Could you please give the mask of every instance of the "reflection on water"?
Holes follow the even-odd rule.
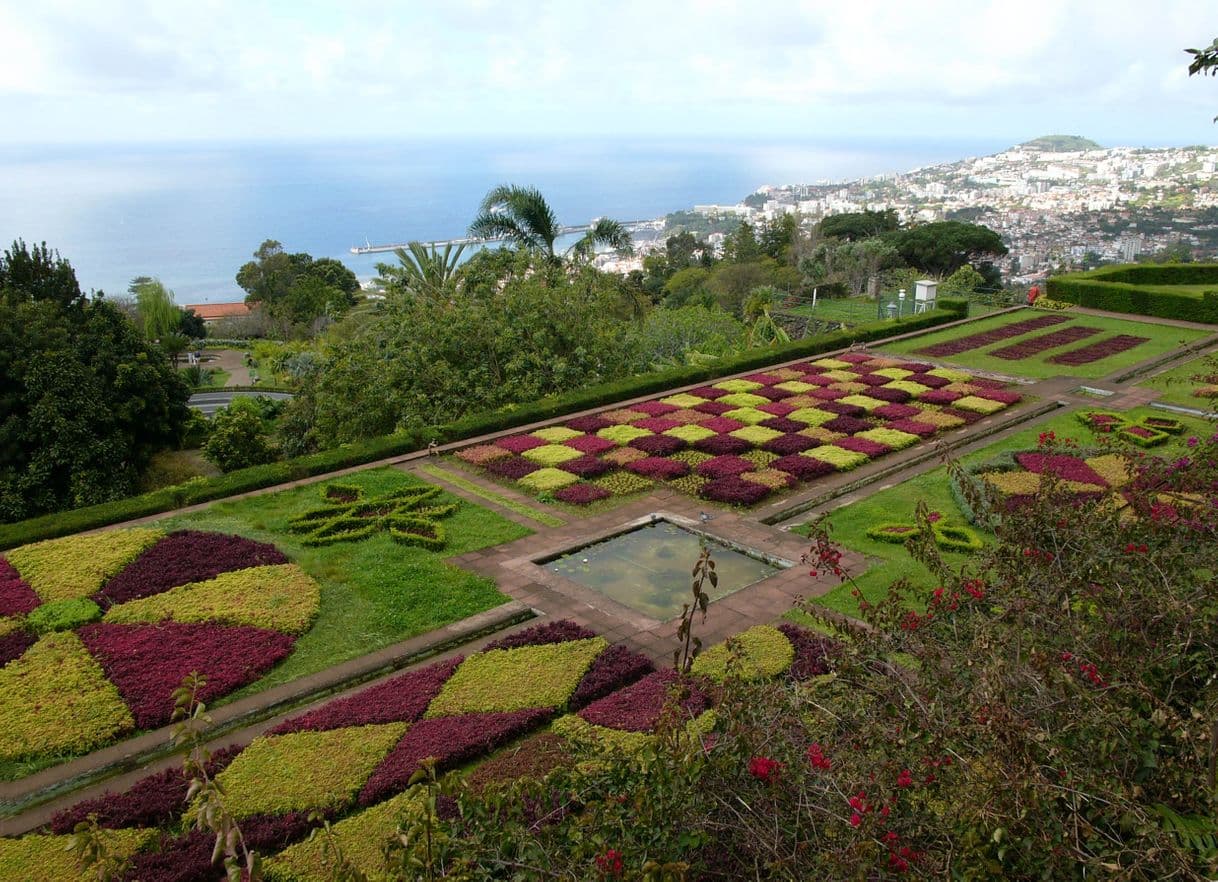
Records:
[[[709,542],[719,578],[718,587],[704,586],[712,601],[773,575],[778,568],[664,521],[658,521],[568,554],[545,565],[553,572],[598,591],[620,603],[659,620],[667,620],[677,616],[690,597],[691,571],[704,545]]]

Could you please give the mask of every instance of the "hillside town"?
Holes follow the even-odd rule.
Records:
[[[799,213],[809,226],[826,215],[895,208],[902,221],[969,220],[999,231],[1010,252],[999,264],[1005,280],[1016,283],[1037,281],[1053,270],[1089,268],[1112,262],[1131,262],[1170,248],[1199,261],[1218,257],[1218,147],[1104,148],[1084,138],[1049,135],[992,155],[850,181],[762,186],[739,203],[694,205],[691,213],[704,220],[702,231],[713,244],[720,244],[727,229],[739,222],[762,223],[790,213]],[[605,269],[627,271],[642,260],[604,255]],[[667,217],[667,228],[689,228],[689,211]],[[664,244],[662,235],[652,242],[641,237],[640,253]]]

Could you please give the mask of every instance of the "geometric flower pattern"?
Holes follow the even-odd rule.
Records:
[[[390,678],[346,697],[331,700],[285,721],[235,754],[217,776],[226,793],[226,806],[253,828],[317,810],[333,818],[369,805],[373,812],[407,789],[421,762],[432,756],[441,770],[475,759],[543,725],[560,711],[579,709],[651,672],[650,662],[622,647],[610,647],[606,640],[571,622],[557,621],[511,633],[485,651],[443,660]],[[123,814],[106,812],[106,799],[124,807],[127,818],[146,824],[153,820],[172,830],[180,821],[182,805],[174,818],[159,820],[156,813],[129,810],[166,790],[177,794],[177,782],[151,776],[133,786],[127,794],[107,795],[89,803],[89,809],[119,822],[106,825],[121,828]],[[265,854],[277,851],[306,836],[309,825],[289,825],[290,833]],[[79,820],[71,807],[52,820],[53,829],[64,829]],[[172,840],[186,864],[193,860],[192,842]],[[485,705],[491,695],[498,710],[462,710]]]
[[[440,662],[398,676],[290,719],[237,754],[217,776],[226,789],[228,807],[244,819],[243,831],[299,817],[304,810],[320,809],[330,817],[349,815],[334,826],[345,856],[374,877],[381,867],[379,843],[397,828],[402,813],[418,795],[407,791],[411,777],[425,758],[434,757],[441,771],[478,758],[540,726],[563,708],[574,712],[554,723],[554,731],[566,737],[590,736],[612,744],[645,743],[666,699],[672,673],[650,674],[645,661],[621,647],[612,647],[571,622],[555,622],[519,631],[496,643],[500,648]],[[781,626],[742,634],[746,670],[781,675],[798,681],[827,672],[832,642],[785,622]],[[332,877],[324,850],[315,841],[303,842],[309,825],[280,824],[286,830],[265,850],[269,879],[324,880]],[[467,695],[463,681],[497,675],[501,693],[558,703],[515,710],[436,715],[445,706],[441,684],[453,681],[467,667],[452,695]],[[681,709],[703,727],[713,722],[714,684],[708,679],[688,696]],[[522,676],[563,686],[521,689],[511,681]],[[76,818],[70,808],[52,820],[52,829],[62,829]],[[132,790],[166,786],[154,776],[136,784]],[[110,798],[123,805],[132,798],[119,794]],[[367,717],[379,720],[369,725],[352,722]],[[575,704],[577,694],[584,694],[588,700]],[[525,668],[526,661],[544,667]]]
[[[621,495],[652,489],[656,482],[718,502],[752,505],[774,491],[815,480],[828,473],[849,469],[952,428],[967,425],[1018,402],[1021,397],[1004,383],[925,363],[849,353],[727,380],[537,430],[456,451],[457,458],[500,479],[514,481],[530,493],[559,490],[558,499],[583,505],[610,494]],[[693,479],[684,456],[692,451],[712,457],[774,455],[771,461],[756,459],[739,472]]]
[[[205,699],[212,700],[255,680],[292,651],[296,636],[309,626],[320,603],[318,584],[271,545],[216,533],[135,528],[46,541],[13,549],[0,559],[0,613],[4,629],[0,642],[0,761],[57,753],[77,753],[101,746],[136,729],[166,725],[174,708],[171,693],[192,670],[208,676]],[[50,614],[66,603],[77,604],[72,615],[56,619]]]

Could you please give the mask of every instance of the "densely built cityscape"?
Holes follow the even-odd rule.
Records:
[[[1176,246],[1193,259],[1218,258],[1218,146],[1104,148],[1082,137],[1052,136],[1027,142],[996,154],[851,181],[764,185],[739,203],[693,205],[692,212],[714,222],[766,223],[784,214],[798,213],[807,227],[826,215],[894,209],[904,223],[959,219],[986,225],[1001,235],[1010,253],[998,263],[1005,280],[1016,284],[1035,282],[1055,270],[1093,267],[1102,263],[1127,262]],[[624,271],[641,266],[641,258],[602,257],[604,267]],[[640,254],[664,245],[662,236],[654,240],[641,239]],[[710,242],[721,243],[723,234],[710,231]]]

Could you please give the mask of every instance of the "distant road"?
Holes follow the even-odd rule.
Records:
[[[211,417],[218,411],[226,407],[237,397],[255,397],[262,396],[276,400],[289,400],[293,397],[291,393],[266,391],[262,392],[256,391],[237,390],[229,391],[198,393],[191,396],[188,403],[190,407],[197,409],[206,416]]]

